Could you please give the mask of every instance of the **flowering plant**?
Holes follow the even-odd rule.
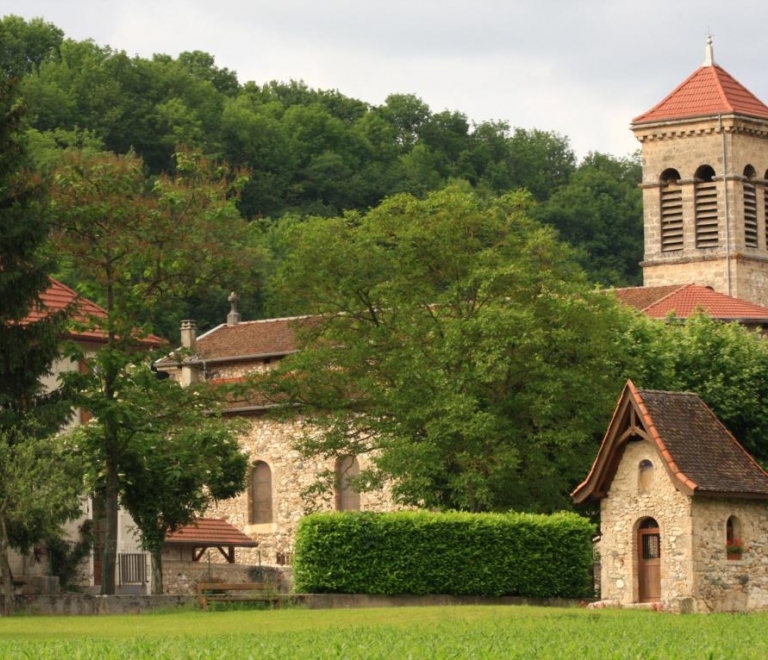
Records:
[[[726,541],[726,548],[727,554],[732,555],[741,555],[745,552],[749,552],[750,548],[744,546],[742,539],[730,539]]]

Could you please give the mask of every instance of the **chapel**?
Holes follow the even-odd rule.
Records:
[[[575,503],[599,502],[601,526],[599,544],[601,601],[607,605],[626,607],[661,606],[670,610],[692,612],[744,611],[768,608],[768,545],[764,531],[768,528],[768,475],[697,395],[685,392],[671,392],[637,389],[630,380],[623,390],[605,436],[587,478],[572,493]]]

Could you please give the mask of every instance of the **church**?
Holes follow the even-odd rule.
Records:
[[[632,122],[632,129],[642,146],[645,249],[643,287],[614,290],[620,301],[660,320],[671,314],[682,320],[700,309],[725,322],[737,322],[763,329],[768,328],[768,226],[766,220],[768,161],[768,107],[714,62],[711,39],[707,45],[705,63],[661,102]],[[702,563],[694,556],[691,511],[717,509],[704,525],[721,526],[713,556],[724,556],[727,510],[732,512],[731,537],[756,528],[768,510],[760,500],[768,495],[768,476],[752,461],[717,421],[709,418],[704,403],[687,395],[672,395],[649,414],[641,412],[656,402],[657,394],[640,394],[629,383],[609,432],[612,440],[602,448],[589,479],[575,493],[576,500],[598,499],[616,534],[604,536],[603,550],[610,548],[610,561],[604,562],[606,598],[620,602],[681,602],[695,591],[694,567]],[[290,564],[296,526],[307,508],[302,495],[322,471],[335,473],[337,489],[318,505],[324,509],[387,511],[397,508],[386,491],[357,493],[346,482],[367,464],[366,455],[329,460],[302,458],[291,444],[302,429],[269,417],[270,407],[259,401],[232,402],[225,413],[246,418],[248,427],[241,440],[253,459],[247,492],[208,511],[209,521],[181,533],[187,544],[169,543],[163,562],[169,572],[202,556],[193,546],[204,547],[203,528],[226,525],[230,537],[241,535],[222,554],[237,564]],[[288,318],[243,321],[238,313],[236,296],[231,297],[232,308],[226,322],[198,336],[194,321],[183,321],[181,332],[183,353],[171,354],[156,365],[184,384],[197,380],[224,384],[245,379],[248,373],[267,370],[297,350],[296,328],[312,319]],[[736,495],[750,498],[749,505],[720,509],[694,494],[694,484],[704,479],[696,461],[697,439],[692,436],[666,453],[667,444],[628,443],[626,439],[654,439],[654,429],[663,428],[671,405],[670,420],[704,419],[712,444],[736,462],[732,479],[749,476],[752,490]],[[656,512],[647,497],[631,523],[625,521],[634,503],[611,509],[621,488],[635,489],[635,463],[652,462],[665,509]],[[651,592],[638,592],[637,575],[630,570],[637,558],[631,551],[637,533],[664,549]],[[698,609],[718,609],[724,602],[715,588]],[[673,466],[685,462],[677,452],[690,455],[694,465],[683,478]],[[757,550],[748,558],[727,565],[731,573],[759,559]],[[635,522],[641,518],[662,527],[654,527]],[[768,606],[768,586],[763,599]]]
[[[655,607],[688,612],[746,611],[768,609],[768,474],[745,450],[700,398],[691,393],[642,390],[627,382],[589,475],[572,493],[574,502],[600,504],[600,587],[602,604],[623,607]],[[632,129],[642,145],[645,246],[644,287],[616,291],[621,300],[659,318],[669,312],[683,318],[700,306],[721,319],[767,328],[759,319],[768,303],[768,252],[766,214],[768,163],[768,108],[715,62],[709,38],[704,64],[662,101],[632,122]]]

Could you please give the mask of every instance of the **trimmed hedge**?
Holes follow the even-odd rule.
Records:
[[[592,536],[596,528],[590,521],[573,513],[558,513],[553,515],[407,512],[392,513],[317,513],[303,518],[299,525],[295,550],[294,576],[296,591],[308,593],[428,594],[580,598],[591,595]]]

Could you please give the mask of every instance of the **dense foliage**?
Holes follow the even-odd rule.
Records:
[[[335,216],[352,209],[365,211],[392,195],[405,192],[420,196],[461,179],[483,195],[496,196],[525,187],[540,204],[539,220],[554,226],[583,254],[581,261],[593,281],[618,285],[638,283],[642,243],[639,180],[639,163],[594,153],[579,164],[566,137],[544,130],[512,128],[508,122],[474,122],[457,110],[434,111],[415,95],[393,93],[380,105],[372,105],[331,90],[313,89],[301,82],[239,82],[234,72],[217,66],[213,57],[201,51],[184,52],[175,58],[160,54],[145,59],[87,41],[65,39],[60,29],[39,19],[28,21],[10,15],[0,20],[0,65],[21,79],[21,88],[30,113],[31,162],[43,172],[55,166],[63,149],[126,154],[133,150],[153,175],[173,173],[178,144],[251,172],[237,205],[244,218],[256,222],[242,246],[269,245],[270,232],[281,218],[292,224],[305,215]],[[226,313],[226,294],[210,292],[186,295],[154,325],[167,336],[173,336],[180,318],[194,318],[210,326]],[[259,277],[251,270],[244,273],[239,288],[245,313],[262,313],[259,297],[251,288]],[[63,270],[60,275],[79,290],[87,284],[87,275],[75,269]]]
[[[357,479],[362,489],[392,478],[395,497],[405,503],[442,509],[554,511],[568,506],[569,486],[584,475],[595,439],[603,430],[624,377],[623,365],[632,358],[623,341],[632,317],[611,297],[591,289],[571,250],[556,240],[555,232],[527,217],[528,197],[518,192],[492,201],[456,187],[418,198],[408,195],[395,196],[367,214],[350,213],[338,218],[314,218],[297,225],[284,236],[290,247],[269,291],[284,311],[304,309],[315,315],[314,323],[300,329],[302,349],[257,383],[274,401],[285,403],[283,414],[311,418],[311,426],[297,444],[308,455],[340,456],[374,452],[373,466]]]
[[[313,514],[302,519],[297,532],[295,564],[295,587],[298,592],[362,593],[373,594],[460,594],[489,596],[566,597],[577,598],[591,595],[592,538],[594,526],[579,515],[563,513],[545,516],[526,514],[492,514],[405,512],[383,514],[346,512],[330,514]]]

